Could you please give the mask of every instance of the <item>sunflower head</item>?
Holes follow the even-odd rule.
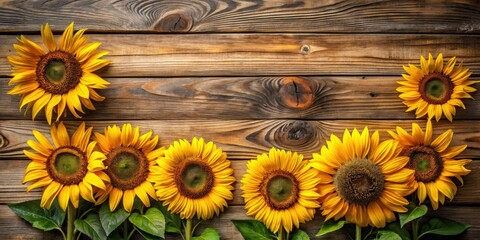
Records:
[[[95,202],[92,188],[107,189],[102,178],[105,167],[102,161],[106,159],[104,154],[94,150],[96,142],[90,142],[92,128],[85,129],[85,122],[80,125],[71,138],[62,122],[58,126],[52,125],[51,130],[51,136],[53,144],[40,132],[33,130],[33,133],[37,141],[32,140],[28,140],[27,143],[35,152],[24,150],[24,154],[33,161],[26,168],[23,183],[32,182],[32,184],[27,187],[27,191],[44,186],[44,189],[41,200],[41,206],[48,209],[57,196],[61,208],[65,211],[69,202],[77,209],[79,205],[79,196],[91,202]]]
[[[317,188],[321,180],[318,176],[319,172],[311,167],[308,161],[303,161],[303,155],[288,151],[272,148],[268,154],[263,154],[252,160],[247,163],[247,172],[242,179],[242,187],[244,200],[248,215],[254,216],[257,220],[261,221],[271,230],[276,233],[283,229],[287,232],[291,232],[294,225],[297,229],[300,223],[303,223],[312,219],[315,213],[315,209],[319,207]]]
[[[179,213],[182,219],[191,219],[195,216],[201,219],[206,220],[213,217],[214,213],[218,215],[224,208],[228,206],[227,200],[233,200],[232,185],[235,181],[230,162],[227,158],[226,154],[212,142],[206,143],[203,138],[193,138],[192,142],[182,139],[174,142],[165,152],[165,156],[158,160],[159,170],[155,186],[159,200],[164,201],[164,205],[168,205],[168,210],[175,213]]]
[[[94,89],[104,89],[109,83],[95,74],[93,72],[109,64],[108,60],[100,59],[109,52],[97,50],[100,45],[99,42],[87,43],[87,37],[82,34],[87,30],[82,29],[73,34],[74,23],[71,23],[64,32],[57,43],[48,24],[45,27],[41,26],[41,33],[44,44],[43,48],[36,43],[23,36],[18,39],[18,43],[13,46],[18,55],[14,56],[8,56],[8,61],[13,67],[12,74],[13,78],[9,81],[9,85],[16,85],[7,93],[13,95],[21,95],[20,110],[26,105],[28,109],[32,108],[32,119],[34,119],[41,110],[45,109],[46,120],[51,125],[53,112],[57,113],[57,122],[62,114],[66,114],[66,106],[75,117],[81,118],[77,111],[84,114],[83,106],[91,110],[95,109],[90,100],[101,101],[105,98],[101,96]]]
[[[449,121],[453,121],[453,117],[456,112],[456,106],[465,108],[461,98],[473,98],[469,93],[477,91],[471,85],[478,82],[469,80],[471,73],[468,68],[464,68],[462,64],[456,65],[456,57],[451,58],[444,66],[442,53],[440,53],[435,60],[430,53],[427,61],[422,55],[420,61],[420,68],[411,64],[403,67],[407,74],[402,74],[403,80],[397,82],[402,85],[396,89],[400,94],[400,98],[404,100],[403,103],[408,107],[407,112],[415,110],[416,117],[418,118],[428,115],[429,120],[434,117],[438,122],[443,114]]]
[[[441,134],[436,139],[432,141],[432,125],[431,121],[427,121],[426,131],[424,132],[417,123],[412,123],[412,133],[410,134],[401,127],[397,127],[395,132],[390,130],[389,133],[394,139],[398,140],[403,149],[401,154],[409,158],[409,162],[407,166],[415,171],[415,178],[414,182],[417,186],[417,190],[416,194],[421,204],[428,196],[433,209],[437,209],[440,201],[443,205],[446,197],[452,200],[457,190],[455,183],[450,178],[455,177],[463,184],[462,176],[466,175],[471,171],[465,168],[465,165],[471,161],[470,159],[461,159],[459,160],[453,159],[466,149],[467,145],[455,146],[449,147],[453,137],[453,131],[450,129]]]
[[[133,130],[131,124],[124,124],[121,128],[115,125],[104,128],[104,134],[96,132],[94,133],[100,149],[106,156],[105,164],[107,168],[105,171],[107,176],[108,181],[107,186],[105,191],[99,191],[97,195],[98,199],[96,204],[100,204],[108,198],[109,202],[110,210],[114,211],[123,199],[123,206],[126,211],[131,212],[135,198],[138,197],[146,207],[150,207],[150,197],[157,200],[152,183],[157,176],[158,168],[156,161],[159,157],[163,156],[164,148],[157,148],[158,140],[158,136],[152,137],[152,130],[140,136],[140,131],[138,127]]]
[[[320,153],[313,153],[312,166],[320,171],[319,177],[321,182],[319,186],[320,200],[322,204],[322,215],[326,216],[326,220],[333,218],[337,220],[344,217],[348,221],[363,227],[368,225],[382,229],[387,223],[395,220],[394,212],[405,212],[408,202],[404,197],[413,192],[413,177],[414,171],[405,167],[408,163],[408,158],[404,156],[399,156],[401,149],[397,141],[391,140],[380,142],[378,130],[371,135],[366,127],[361,133],[355,129],[351,133],[346,129],[343,135],[343,140],[333,135],[321,149]]]

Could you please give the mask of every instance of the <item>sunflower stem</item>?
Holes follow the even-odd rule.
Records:
[[[356,225],[355,240],[361,240],[362,238],[362,234],[361,230],[362,230],[360,226],[358,225]]]
[[[185,233],[185,240],[191,240],[193,234],[191,233],[193,232],[192,229],[192,219],[188,219],[186,220]]]
[[[74,240],[74,222],[76,218],[76,211],[77,209],[69,202],[68,206],[67,207],[67,235],[66,240]]]
[[[413,220],[412,221],[412,228],[413,240],[417,240],[419,239],[418,234],[419,227],[419,223],[417,219]]]
[[[128,227],[128,223],[129,222],[125,221],[123,223],[123,239],[128,240],[129,238]]]
[[[284,238],[284,228],[282,227],[281,226],[278,234],[278,240],[283,240]]]

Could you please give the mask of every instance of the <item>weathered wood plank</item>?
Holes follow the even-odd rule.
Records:
[[[389,34],[367,35],[346,34],[332,35],[306,34],[230,34],[144,35],[97,35],[91,34],[91,40],[104,42],[102,48],[112,53],[105,57],[113,63],[98,73],[105,77],[166,76],[294,76],[305,75],[388,75],[399,76],[404,72],[401,66],[409,63],[418,64],[420,55],[443,53],[446,58],[456,56],[475,73],[480,73],[480,35],[435,35]],[[11,69],[5,56],[14,54],[12,45],[16,41],[13,35],[0,35],[0,72],[0,76],[6,76],[11,73]],[[31,38],[40,43],[40,36],[36,35]]]
[[[161,1],[113,1],[109,0],[97,1],[77,1],[73,2],[57,1],[21,1],[9,0],[0,2],[0,32],[36,31],[41,23],[50,22],[55,30],[62,30],[71,21],[75,21],[79,26],[86,27],[97,32],[137,31],[148,32],[347,32],[405,32],[478,33],[480,29],[480,8],[477,2],[472,0],[462,1],[434,1],[420,2],[412,0],[408,1],[346,1],[342,0],[322,1],[311,0],[301,1],[243,1],[239,0],[227,1],[208,0],[194,1],[173,0]]]
[[[8,229],[8,231],[0,231],[0,239],[61,239],[60,233],[56,232],[47,233],[34,229],[25,221],[19,218],[5,205],[0,205],[0,229]],[[231,206],[219,216],[212,219],[201,224],[194,234],[198,234],[206,227],[214,227],[218,229],[223,239],[230,240],[242,239],[240,234],[231,221],[232,220],[252,219],[245,215],[245,211],[242,206]],[[445,217],[464,223],[473,225],[466,232],[455,239],[476,239],[480,234],[480,226],[476,224],[477,217],[474,213],[480,211],[480,207],[460,206],[443,206],[433,214]],[[301,229],[307,232],[313,238],[318,231],[323,220],[318,211],[315,219],[307,223],[301,225]],[[340,240],[347,239],[347,235],[343,230],[332,234],[327,235],[321,239],[332,240]],[[167,235],[167,239],[181,239],[175,235]]]
[[[137,126],[143,131],[153,130],[160,138],[160,144],[168,146],[173,141],[179,138],[191,139],[195,136],[203,137],[207,140],[216,142],[219,147],[226,151],[231,159],[250,159],[255,157],[260,153],[268,151],[272,146],[299,152],[309,158],[312,152],[317,152],[331,134],[341,135],[346,128],[351,130],[355,128],[362,129],[366,126],[371,130],[379,130],[382,139],[390,138],[385,130],[392,130],[398,125],[410,131],[411,121],[399,120],[392,121],[388,120],[348,120],[314,121],[292,120],[168,120],[155,121],[129,121],[132,125]],[[43,121],[19,121],[8,120],[0,122],[0,135],[2,142],[0,146],[0,160],[25,159],[22,150],[28,148],[26,141],[34,137],[30,130],[35,129],[49,136],[49,126]],[[465,158],[478,158],[480,154],[480,126],[477,121],[461,120],[453,124],[443,121],[434,124],[434,137],[450,127],[455,133],[452,141],[452,145],[468,144],[468,148],[458,157]],[[101,131],[108,125],[126,123],[122,121],[104,121],[94,122],[87,121],[88,126],[94,126],[94,131]],[[70,126],[71,131],[78,126],[79,122],[66,122],[67,126]],[[417,121],[424,127],[425,121]]]
[[[28,193],[25,192],[26,186],[21,184],[26,167],[30,161],[28,160],[2,160],[0,163],[0,172],[3,178],[0,178],[0,204],[11,203],[35,199],[39,199],[41,196],[41,189],[35,190]],[[478,204],[480,201],[480,189],[476,183],[480,182],[480,160],[476,160],[466,166],[473,171],[464,178],[464,186],[459,188],[457,194],[452,202],[448,202],[447,204],[461,205],[464,204]],[[240,181],[245,173],[246,175],[246,166],[247,160],[235,160],[231,162],[234,170],[234,174],[237,181],[235,184],[234,199],[228,203],[230,205],[240,205],[244,203],[241,194],[241,185]]]
[[[199,78],[112,78],[106,79],[112,83],[108,89],[99,91],[107,98],[104,102],[95,104],[97,111],[88,111],[84,118],[91,120],[133,119],[137,120],[150,119],[258,119],[293,118],[325,120],[323,119],[415,119],[415,113],[405,113],[406,108],[395,89],[399,86],[396,82],[402,77],[326,77],[305,77],[301,78],[293,77],[259,77]],[[19,96],[11,96],[3,93],[0,97],[0,119],[31,119],[31,110],[26,115],[18,110]],[[480,106],[474,100],[464,100],[466,110],[459,108],[454,120],[463,119],[480,119]],[[8,79],[0,79],[0,92],[6,92],[12,87],[7,85]],[[471,95],[476,99],[480,99],[480,90]],[[45,119],[43,113],[38,116],[39,120]],[[68,119],[74,119],[70,114]]]

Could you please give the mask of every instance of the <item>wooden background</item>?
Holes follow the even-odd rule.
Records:
[[[330,134],[341,134],[345,128],[362,128],[366,125],[375,130],[381,130],[383,140],[388,137],[385,131],[398,125],[408,129],[415,118],[414,113],[407,113],[395,89],[403,71],[402,66],[411,63],[418,65],[420,55],[443,53],[446,59],[455,56],[478,77],[480,72],[480,2],[471,0],[446,1],[434,0],[412,1],[273,0],[269,1],[240,0],[114,1],[48,1],[0,0],[0,239],[38,239],[58,236],[33,229],[9,210],[6,204],[39,198],[40,192],[26,193],[21,181],[28,160],[22,153],[28,139],[32,139],[31,129],[38,129],[46,133],[49,128],[42,114],[33,122],[30,111],[25,117],[17,108],[20,97],[7,95],[10,67],[5,56],[15,54],[12,45],[21,33],[39,42],[40,24],[50,23],[56,35],[60,34],[71,21],[75,21],[75,29],[86,28],[91,40],[104,42],[101,48],[112,53],[106,56],[113,64],[97,73],[111,82],[111,87],[100,92],[108,99],[95,105],[98,110],[87,112],[83,119],[98,132],[108,125],[130,122],[145,131],[152,130],[160,136],[161,144],[168,146],[174,139],[200,136],[214,141],[229,155],[239,181],[245,172],[245,162],[273,146],[301,152],[308,158],[323,145]],[[464,100],[467,110],[459,110],[453,124],[443,120],[434,124],[436,135],[450,127],[455,131],[453,145],[468,144],[467,150],[460,156],[475,159],[468,167],[473,170],[453,201],[434,213],[473,225],[461,238],[468,240],[480,235],[480,184],[480,106],[477,101]],[[224,239],[241,239],[230,219],[246,219],[238,181],[231,206],[221,217],[202,225],[218,227]],[[323,219],[318,215],[315,220],[302,226],[312,237],[318,229]],[[67,123],[71,131],[82,120],[69,118]],[[328,235],[325,239],[344,239],[343,234]],[[480,99],[478,91],[473,97]]]

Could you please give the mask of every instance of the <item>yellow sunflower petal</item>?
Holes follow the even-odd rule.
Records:
[[[134,190],[125,190],[123,194],[123,204],[124,208],[127,212],[131,212],[135,197],[135,193]]]
[[[55,51],[57,46],[56,45],[56,41],[54,37],[50,27],[48,23],[44,26],[46,27],[41,26],[41,34],[44,44],[50,52],[51,51]]]
[[[51,99],[50,100],[47,104],[45,109],[45,113],[47,120],[47,121],[50,126],[51,122],[53,113],[54,106],[55,108],[61,100],[61,95],[52,95]]]
[[[42,195],[40,206],[43,208],[49,209],[54,200],[55,199],[62,188],[62,186],[60,183],[53,181],[45,188],[45,189]]]
[[[32,120],[34,120],[36,116],[44,107],[50,100],[52,96],[53,95],[49,93],[45,93],[41,98],[37,100],[33,106],[32,115]]]
[[[376,228],[381,228],[385,227],[386,223],[385,221],[385,217],[382,210],[379,205],[375,202],[371,202],[368,206],[367,209],[368,215],[373,226],[378,227]]]
[[[451,141],[453,137],[453,130],[452,132],[451,128],[436,138],[430,145],[433,148],[438,152],[443,152],[449,146]]]
[[[65,185],[61,190],[59,193],[58,198],[58,202],[60,206],[63,210],[64,211],[66,211],[70,198],[70,185]]]
[[[109,198],[109,206],[111,211],[113,211],[115,210],[122,199],[123,195],[123,191],[119,189],[115,188],[113,188],[110,193]]]
[[[73,40],[73,34],[74,22],[73,22],[69,24],[69,25],[65,30],[59,40],[58,45],[59,49],[67,52],[71,52],[71,48],[73,43],[72,38]]]

